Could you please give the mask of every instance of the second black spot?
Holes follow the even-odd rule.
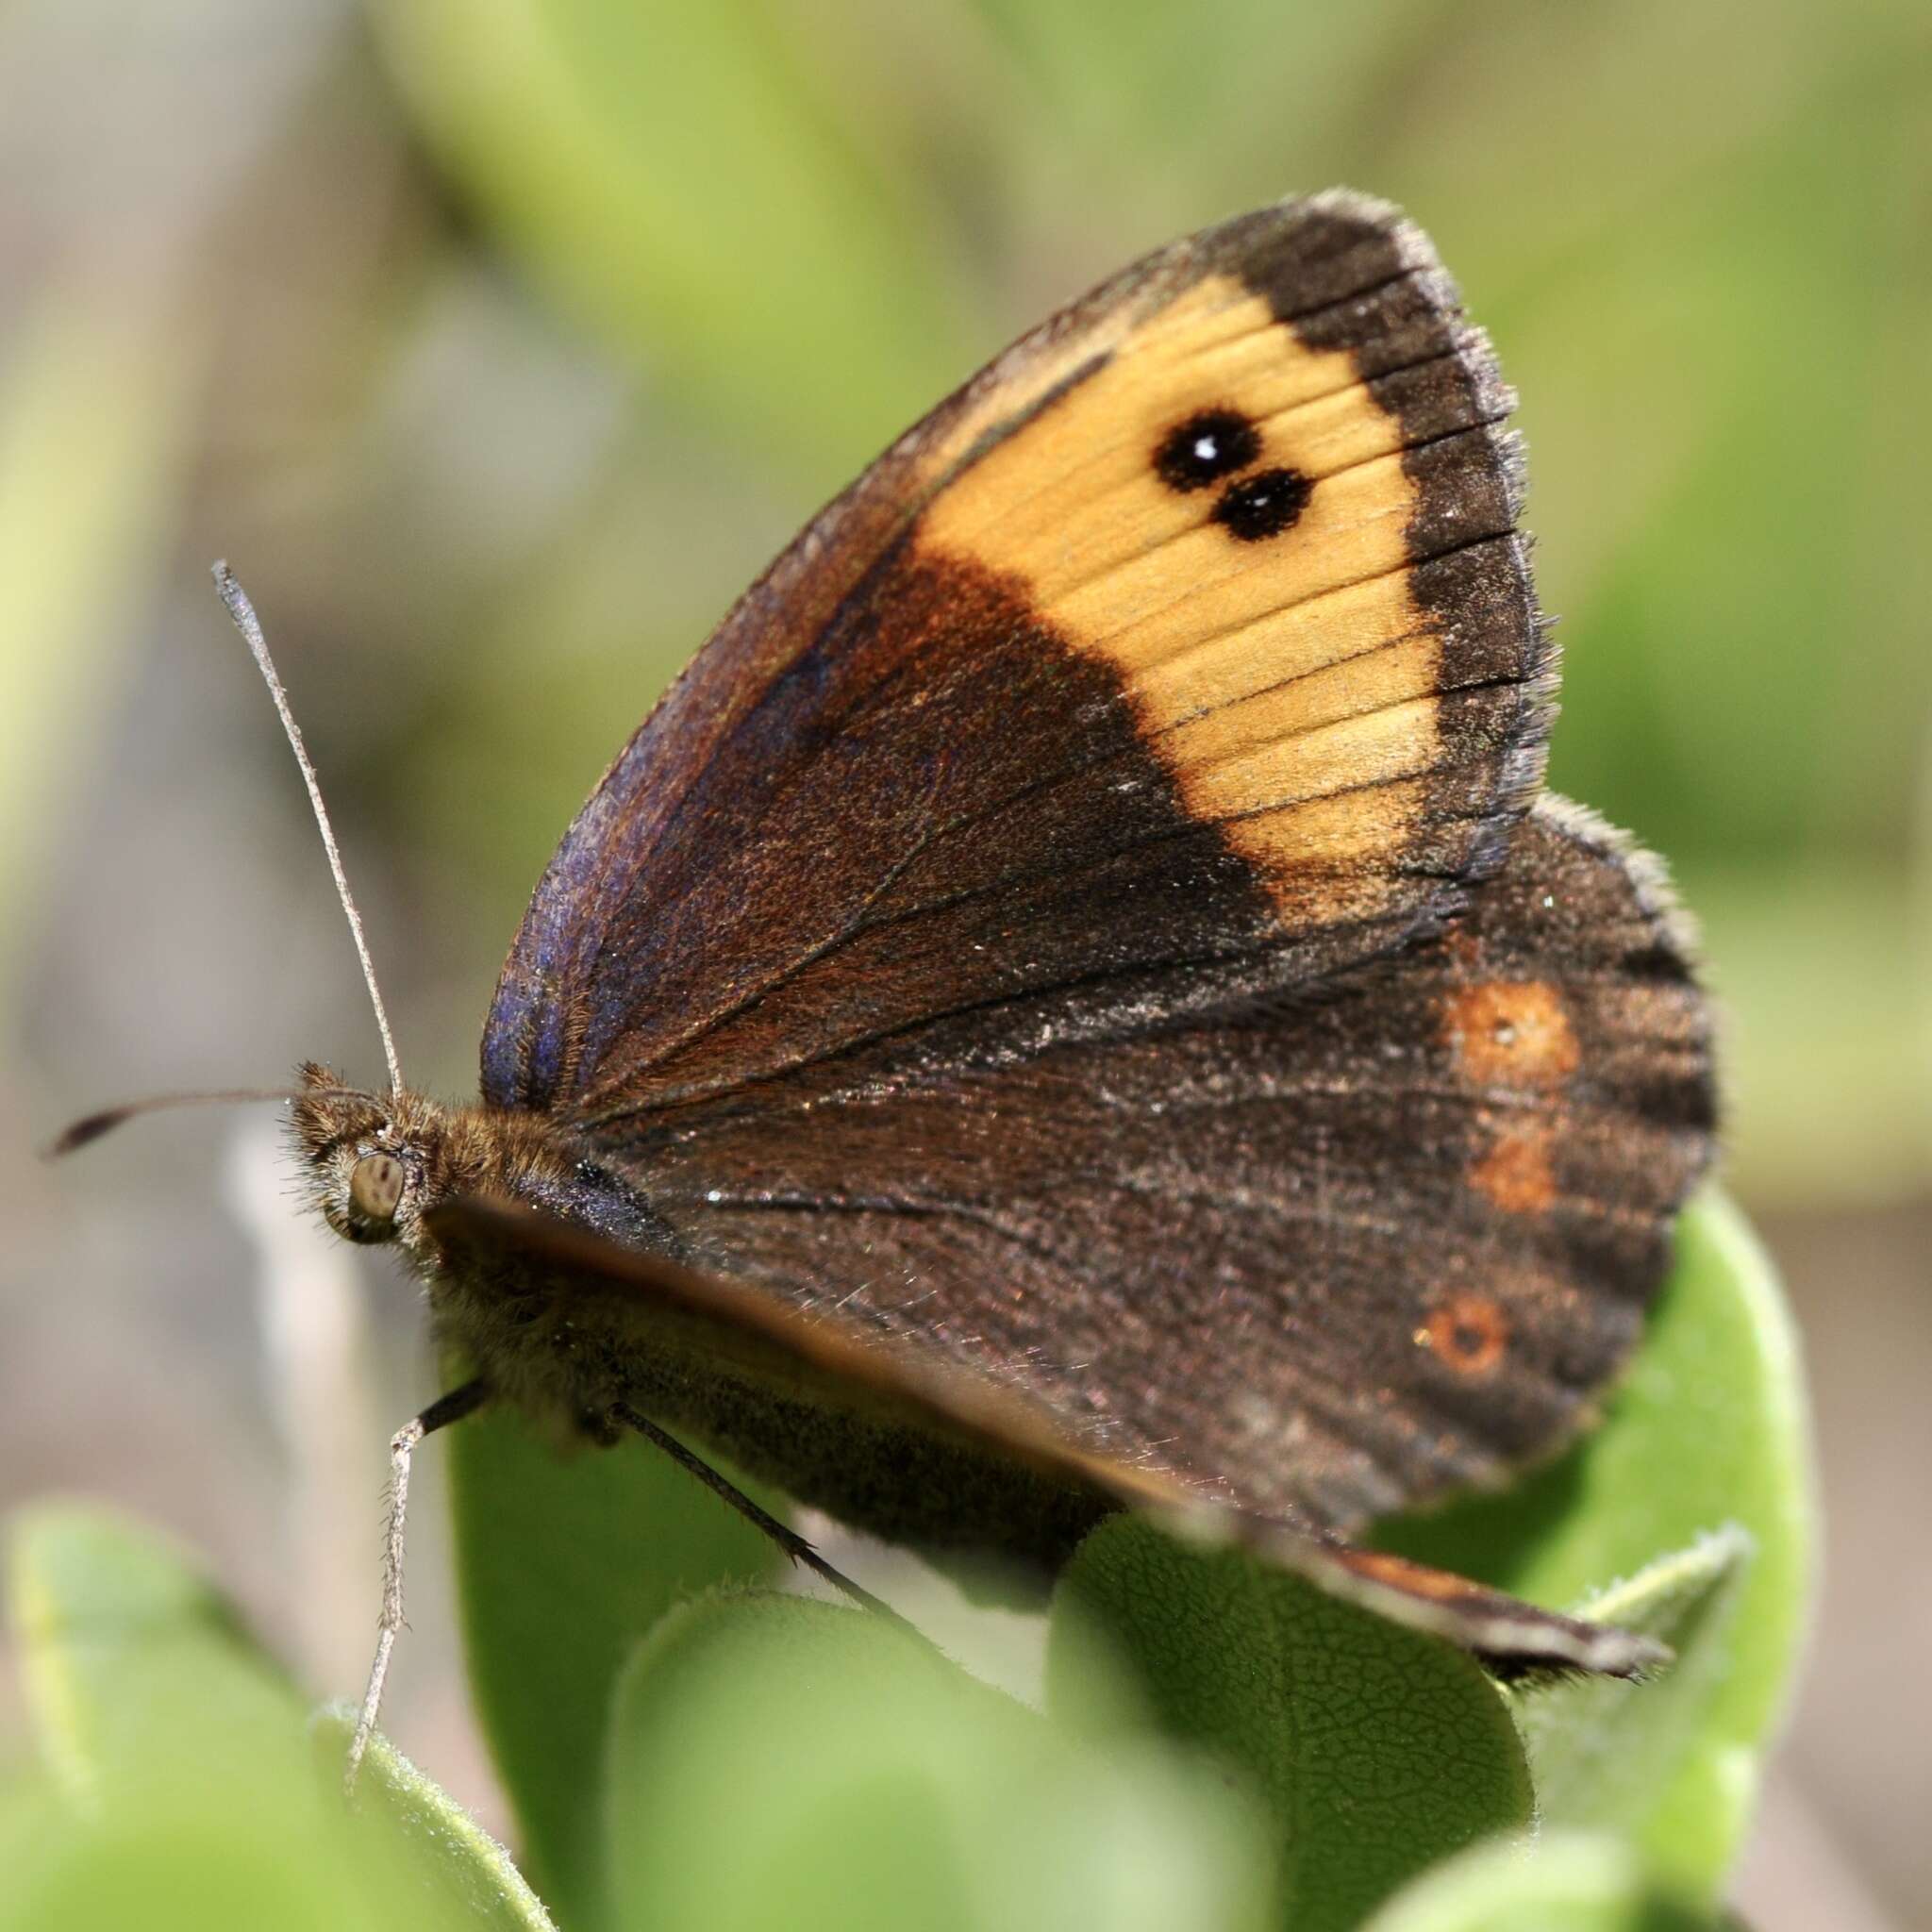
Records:
[[[1277,535],[1293,525],[1309,500],[1313,486],[1307,476],[1292,468],[1276,468],[1261,472],[1227,488],[1211,513],[1212,520],[1224,526],[1233,537],[1244,541],[1258,541]]]

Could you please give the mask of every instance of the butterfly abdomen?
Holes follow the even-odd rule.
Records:
[[[642,1284],[597,1278],[561,1255],[554,1259],[505,1243],[446,1245],[427,1274],[439,1341],[457,1351],[499,1400],[513,1405],[554,1437],[610,1442],[619,1433],[611,1419],[633,1410],[740,1470],[871,1534],[931,1550],[966,1552],[1050,1572],[1058,1566],[1098,1519],[1116,1506],[1095,1487],[1016,1454],[992,1452],[974,1433],[874,1394],[862,1376],[826,1374],[809,1361],[689,1320],[675,1299]]]

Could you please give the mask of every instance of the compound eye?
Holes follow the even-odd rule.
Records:
[[[349,1197],[354,1211],[367,1222],[387,1223],[393,1219],[405,1188],[405,1171],[401,1162],[389,1153],[377,1153],[358,1158],[350,1175]]]

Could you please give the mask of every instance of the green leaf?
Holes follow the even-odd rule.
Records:
[[[1670,1898],[1647,1878],[1641,1857],[1628,1845],[1607,1836],[1558,1831],[1542,1833],[1533,1844],[1506,1840],[1478,1846],[1429,1873],[1376,1914],[1363,1932],[1716,1932],[1720,1922]]]
[[[242,1632],[230,1607],[163,1538],[104,1510],[78,1505],[45,1505],[22,1514],[10,1526],[8,1572],[9,1613],[20,1642],[24,1681],[46,1759],[64,1789],[84,1800],[97,1798],[104,1785],[164,1759],[186,1769],[199,1758],[224,1759],[236,1751],[285,1756],[290,1767],[300,1762],[304,1706],[294,1690]]]
[[[1811,1595],[1815,1537],[1808,1423],[1794,1329],[1768,1260],[1736,1210],[1718,1197],[1694,1206],[1680,1222],[1677,1260],[1639,1354],[1599,1429],[1509,1493],[1382,1525],[1377,1541],[1551,1606],[1566,1606],[1645,1567],[1655,1557],[1735,1523],[1748,1535],[1756,1554],[1724,1615],[1720,1659],[1701,1678],[1701,1713],[1657,1777],[1641,1839],[1661,1880],[1696,1897],[1716,1897],[1749,1823],[1767,1740],[1785,1704]]]
[[[599,1918],[597,1832],[611,1690],[634,1646],[673,1603],[724,1580],[763,1578],[775,1559],[765,1538],[662,1456],[639,1441],[562,1456],[512,1412],[489,1410],[452,1431],[450,1458],[456,1551],[470,1674],[480,1718],[521,1825],[524,1865],[532,1884],[564,1923],[586,1927]]]
[[[1107,1682],[1109,1654],[1135,1673],[1148,1716],[1168,1735],[1238,1768],[1267,1806],[1279,1853],[1280,1921],[1303,1932],[1351,1926],[1415,1873],[1482,1836],[1528,1823],[1532,1790],[1522,1744],[1500,1692],[1467,1655],[1331,1598],[1302,1579],[1272,1571],[1239,1551],[1187,1548],[1141,1521],[1120,1517],[1102,1525],[1079,1549],[1056,1595],[1048,1660],[1049,1707],[1094,1717],[1094,1685]],[[1120,1721],[1101,1712],[1103,1729]]]
[[[10,1775],[0,1792],[0,1873],[5,1873],[6,1901],[12,1911],[3,1916],[9,1928],[14,1923],[13,1913],[80,1851],[87,1821],[51,1777],[42,1774]]]
[[[389,0],[372,9],[401,87],[451,174],[564,301],[632,355],[677,378],[684,394],[804,460],[815,488],[838,480],[959,380],[972,362],[960,302],[934,244],[945,225],[910,168],[886,164],[816,91],[766,8],[749,0],[613,7],[576,0]]]
[[[551,1919],[505,1850],[458,1804],[378,1733],[372,1739],[359,1770],[354,1802],[356,1818],[416,1842],[450,1894],[463,1902],[471,1924],[486,1932],[554,1932]],[[353,1707],[334,1707],[317,1715],[311,1729],[326,1774],[340,1778],[358,1716]]]
[[[1722,1000],[1727,1024],[1727,1171],[1740,1192],[1785,1211],[1866,1211],[1877,1204],[1921,1199],[1932,1175],[1932,932],[1916,891],[1910,850],[1874,858],[1840,852],[1803,859],[1782,843],[1774,858],[1676,868],[1687,903],[1696,907],[1712,984]],[[1856,985],[1857,998],[1821,1000],[1819,988]]]
[[[8,1871],[8,1932],[93,1932],[93,1928],[137,1926],[147,1932],[384,1932],[406,1925],[413,1932],[462,1932],[464,1922],[433,1898],[413,1895],[404,1883],[391,1883],[384,1896],[344,1864],[345,1843],[331,1840],[291,1800],[291,1789],[278,1780],[248,1790],[233,1779],[225,1785],[189,1784],[172,1792],[156,1790],[142,1804],[119,1806],[104,1819],[65,1819],[25,1873]]]
[[[9,1592],[28,1693],[54,1776],[15,1796],[0,1827],[7,1857],[8,1925],[31,1932],[126,1924],[160,1932],[257,1927],[461,1932],[479,1924],[455,1874],[455,1854],[400,1831],[389,1815],[352,1816],[334,1770],[319,1775],[299,1696],[242,1632],[230,1608],[158,1536],[93,1508],[46,1506],[23,1516],[11,1530]]]
[[[1006,108],[999,137],[1007,165],[1042,168],[1060,206],[1068,202],[1067,171],[1078,166],[1082,218],[1152,241],[1233,208],[1337,180],[1337,155],[1359,140],[1363,96],[1377,87],[1377,75],[1429,30],[1429,0],[1403,0],[1374,8],[1283,8],[1267,0],[1224,0],[1212,8],[1179,8],[1164,0],[1120,0],[1107,7],[1036,4],[1038,0],[976,0],[991,33],[1027,83],[1013,105],[1032,109],[1024,123]]]
[[[26,1857],[8,1862],[6,1923],[11,1932],[79,1932],[79,1928],[139,1926],[145,1932],[486,1932],[518,1924],[527,1932],[547,1922],[473,1913],[446,1858],[433,1858],[389,1818],[358,1818],[346,1809],[337,1776],[323,1778],[303,1758],[301,1729],[292,1727],[285,1753],[252,1754],[232,1739],[229,1760],[219,1768],[208,1757],[177,1767],[144,1759],[138,1775],[117,1781],[112,1803],[98,1808],[47,1810]]]
[[[1672,1800],[1677,1770],[1700,1750],[1710,1706],[1721,1693],[1729,1667],[1731,1627],[1752,1556],[1748,1536],[1731,1527],[1653,1564],[1634,1578],[1599,1594],[1585,1605],[1588,1614],[1659,1639],[1676,1654],[1674,1663],[1653,1681],[1636,1683],[1575,1676],[1522,1691],[1517,1713],[1530,1756],[1541,1820],[1550,1824],[1611,1829],[1626,1841],[1640,1840],[1656,1824],[1658,1804]]]
[[[121,652],[152,623],[153,579],[163,568],[187,463],[188,410],[204,347],[192,332],[171,325],[165,306],[106,304],[84,279],[19,303],[8,323],[0,374],[0,893],[10,908],[31,906],[56,854],[59,827],[84,783],[102,714],[125,678]],[[0,937],[0,990],[10,999],[17,953],[38,930],[35,917],[15,915]]]
[[[759,1593],[709,1599],[672,1613],[643,1648],[622,1686],[613,1733],[608,1828],[618,1921],[625,1925],[842,1931],[1008,1932],[1092,1924],[1116,1932],[1171,1932],[1177,1926],[1241,1932],[1263,1924],[1266,1857],[1249,1813],[1210,1776],[1147,1744],[1098,1748],[970,1678],[924,1645],[869,1615],[808,1600]]]

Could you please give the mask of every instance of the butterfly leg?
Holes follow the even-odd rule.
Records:
[[[774,1517],[672,1436],[626,1404],[615,1404],[609,1412],[613,1420],[648,1440],[774,1542],[793,1561],[804,1565],[861,1607],[880,1615],[930,1647],[930,1641],[903,1616],[824,1559],[809,1542]]]
[[[483,1379],[475,1378],[442,1395],[393,1435],[390,1447],[391,1470],[384,1559],[384,1589],[377,1646],[348,1755],[344,1776],[345,1790],[352,1790],[375,1725],[393,1644],[404,1624],[403,1570],[406,1516],[412,1454],[425,1437],[469,1415],[485,1403],[491,1392]]]

